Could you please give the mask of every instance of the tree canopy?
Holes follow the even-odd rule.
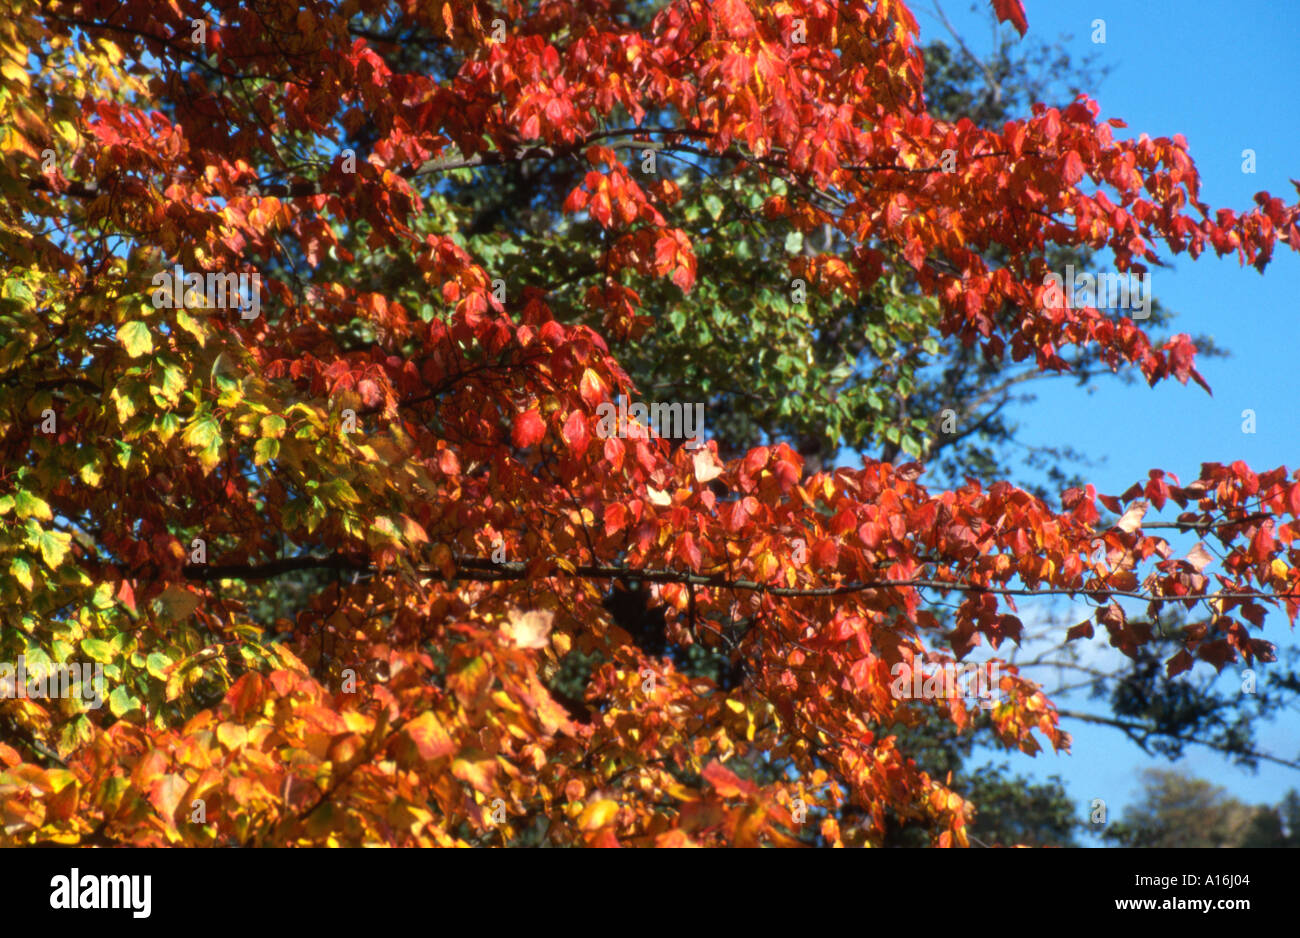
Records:
[[[996,122],[948,115],[930,97],[916,20],[900,0],[436,2],[7,2],[0,23],[0,447],[0,663],[0,684],[0,797],[3,843],[246,845],[852,845],[885,843],[898,820],[920,822],[936,846],[966,846],[975,804],[908,750],[915,728],[936,723],[1028,753],[1070,744],[1044,688],[995,654],[1023,634],[1018,599],[1066,595],[1096,608],[1064,641],[1107,640],[1135,660],[1162,642],[1165,675],[1275,659],[1264,616],[1300,610],[1300,472],[1208,462],[1187,482],[1160,468],[1113,496],[1081,481],[1054,495],[981,474],[922,479],[946,432],[945,405],[964,431],[980,416],[963,410],[1013,365],[1033,374],[1100,369],[1205,386],[1190,335],[1156,336],[1136,307],[1061,288],[1065,257],[1090,257],[1126,285],[1179,253],[1233,255],[1263,271],[1278,247],[1300,246],[1300,208],[1263,192],[1242,212],[1206,205],[1183,137],[1132,139],[1087,96]],[[1020,0],[993,0],[996,16],[1026,33]],[[1159,528],[1196,532],[1203,540],[1179,557]],[[93,693],[51,692],[73,664]],[[1173,609],[1186,611],[1173,639],[1151,625]],[[842,447],[863,453],[860,469],[833,465]],[[1148,616],[1133,620],[1119,600],[1144,602]],[[980,693],[954,692],[954,673]]]
[[[1227,847],[1300,847],[1300,795],[1292,788],[1277,806],[1246,805],[1209,782],[1173,771],[1149,769],[1143,773],[1141,799],[1125,812],[1122,821],[1111,825],[1105,831],[1106,838],[1128,847],[1222,848]]]

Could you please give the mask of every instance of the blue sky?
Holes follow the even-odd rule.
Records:
[[[1212,336],[1233,357],[1199,361],[1214,396],[1193,385],[1101,382],[1091,395],[1068,382],[1043,382],[1036,401],[1010,411],[1025,442],[1072,447],[1104,462],[1084,473],[1102,493],[1117,494],[1159,467],[1190,481],[1203,461],[1229,462],[1241,458],[1256,470],[1300,464],[1300,257],[1283,246],[1263,275],[1229,257],[1178,255],[1171,268],[1153,272],[1153,289],[1163,306],[1179,313],[1172,330]],[[1215,208],[1249,209],[1255,192],[1265,190],[1291,204],[1298,198],[1289,178],[1300,179],[1300,112],[1294,96],[1300,77],[1295,51],[1300,35],[1300,2],[1258,0],[1139,3],[1108,0],[1026,0],[1030,35],[1062,42],[1076,61],[1093,52],[1110,72],[1097,87],[1084,89],[1101,105],[1101,118],[1119,117],[1129,124],[1119,135],[1185,136],[1202,179],[1201,199]],[[1171,764],[1145,755],[1118,731],[1069,721],[1064,724],[1074,737],[1073,756],[1001,754],[1014,770],[1040,778],[1059,773],[1080,810],[1094,797],[1104,798],[1114,819],[1136,793],[1141,769]],[[1243,801],[1276,803],[1289,787],[1300,788],[1300,771],[1263,764],[1255,774],[1237,767],[1209,749],[1190,747],[1177,767],[1220,784]],[[985,3],[946,0],[943,10],[976,55],[992,48]],[[1300,715],[1293,710],[1257,731],[1264,750],[1293,759],[1300,753]],[[948,37],[929,0],[914,0],[922,42]],[[1263,636],[1282,646],[1298,644],[1283,615],[1269,618]],[[1099,702],[1057,699],[1060,706],[1104,713]],[[1256,151],[1256,174],[1242,173],[1242,150]],[[1242,410],[1256,412],[1257,433],[1242,433]],[[1105,20],[1106,43],[1091,42],[1095,19]],[[1116,654],[1099,636],[1095,654]]]

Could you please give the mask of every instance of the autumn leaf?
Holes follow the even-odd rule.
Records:
[[[518,414],[515,418],[512,429],[512,441],[517,448],[526,449],[540,442],[545,437],[545,425],[539,412],[531,410]]]
[[[149,328],[141,321],[131,321],[119,327],[117,333],[118,340],[132,358],[137,358],[150,353],[153,349],[153,343]]]
[[[617,802],[607,799],[602,799],[591,802],[583,809],[578,820],[578,825],[581,830],[591,832],[607,826],[613,822],[617,816],[619,807]]]
[[[725,470],[711,450],[704,446],[696,450],[692,458],[695,478],[700,483],[707,483],[722,475]]]
[[[1017,30],[1021,37],[1025,35],[1028,27],[1027,20],[1022,0],[992,0],[992,6],[1000,22],[1010,22]]]
[[[552,627],[554,616],[553,612],[542,610],[534,610],[522,613],[516,610],[511,612],[507,625],[507,633],[517,647],[528,649],[541,649],[549,646],[548,636]]]
[[[414,743],[421,758],[430,761],[452,754],[456,748],[449,734],[432,712],[427,710],[404,726],[404,732]]]
[[[1213,562],[1214,558],[1206,549],[1202,542],[1197,542],[1187,556],[1187,560],[1193,566],[1197,573],[1202,572],[1207,566]]]
[[[993,708],[899,696],[891,669],[905,661],[941,672],[1019,637],[1036,600],[1065,595],[1096,607],[1089,622],[1046,624],[1045,648],[1096,636],[1138,662],[1171,633],[1183,643],[1166,673],[1273,660],[1257,631],[1300,615],[1300,571],[1292,562],[1300,495],[1295,469],[1207,461],[1187,484],[1156,468],[1112,498],[1087,484],[1041,493],[1006,480],[999,447],[1023,441],[1008,427],[976,425],[990,388],[1091,362],[1174,389],[1201,380],[1191,335],[1160,336],[1138,317],[1052,299],[1046,259],[1107,257],[1124,273],[1213,252],[1263,269],[1300,245],[1300,207],[1264,192],[1235,210],[1201,203],[1208,188],[1182,136],[1129,135],[1089,97],[1014,113],[1028,76],[1012,67],[1001,101],[980,99],[981,70],[935,75],[911,4],[702,3],[539,6],[374,3],[349,19],[331,5],[260,3],[256,14],[207,24],[206,47],[191,56],[158,52],[188,27],[175,5],[118,4],[112,15],[32,3],[0,28],[1,147],[8,170],[0,308],[0,429],[7,455],[0,481],[0,660],[102,665],[106,700],[5,702],[19,737],[0,743],[3,844],[154,846],[837,846],[891,843],[898,818],[930,845],[969,846],[980,794],[924,770],[917,740],[963,736],[1028,754],[1070,746],[1045,689],[1007,663]],[[657,436],[626,436],[600,416],[613,396]],[[993,16],[1026,34],[1023,3],[992,0]],[[1169,501],[1184,509],[1171,534],[1142,520]],[[182,820],[197,798],[209,806],[203,824]],[[953,441],[983,434],[977,459]]]
[[[1137,500],[1124,513],[1118,521],[1115,526],[1126,533],[1131,533],[1141,528],[1141,522],[1149,506],[1147,500]]]

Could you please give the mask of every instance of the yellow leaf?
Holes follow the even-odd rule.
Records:
[[[117,329],[117,337],[124,347],[130,357],[136,358],[153,351],[153,344],[149,329],[143,322],[133,321],[124,324]]]
[[[56,568],[61,564],[70,545],[71,539],[70,535],[65,533],[47,531],[42,533],[39,542],[41,554],[47,565],[52,569]]]
[[[49,504],[37,496],[23,489],[18,489],[14,497],[14,504],[19,518],[35,517],[40,520],[52,520],[53,515]]]
[[[578,823],[581,830],[586,831],[594,831],[606,826],[613,822],[617,815],[620,806],[614,800],[602,799],[591,803],[581,813]]]
[[[0,73],[6,78],[20,84],[25,88],[30,85],[30,79],[25,69],[15,62],[11,60],[5,60],[0,66]]]
[[[779,566],[779,561],[773,553],[765,550],[755,559],[755,570],[757,578],[760,582],[768,582],[777,570]]]
[[[26,589],[30,592],[33,588],[33,581],[28,563],[22,558],[15,557],[10,561],[9,571],[12,576]]]
[[[455,759],[452,764],[452,775],[469,784],[478,791],[486,793],[491,790],[493,778],[497,768],[495,762],[490,759],[482,759],[475,761],[467,759]]]
[[[178,326],[194,336],[200,347],[204,346],[206,338],[206,333],[202,325],[182,309],[176,311],[176,321]]]
[[[80,144],[80,140],[76,125],[69,121],[57,121],[53,125],[56,134],[63,143],[71,150],[75,150],[79,148]]]
[[[229,750],[233,751],[241,748],[247,743],[247,729],[242,725],[226,722],[218,727],[216,735],[219,743]]]

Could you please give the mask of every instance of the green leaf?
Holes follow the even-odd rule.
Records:
[[[192,423],[184,432],[183,437],[185,444],[195,451],[199,451],[199,459],[205,470],[209,470],[220,461],[221,429],[217,421],[210,416]]]
[[[98,454],[93,454],[89,460],[81,465],[79,469],[79,475],[83,482],[92,487],[97,487],[102,479],[102,474],[100,466],[101,459]]]
[[[357,504],[361,501],[349,483],[343,479],[334,479],[320,486],[320,494],[325,502],[332,503]]]
[[[160,417],[154,424],[154,429],[162,442],[166,442],[171,439],[180,428],[180,420],[174,413],[168,412]]]
[[[154,349],[149,328],[142,322],[136,320],[122,325],[118,328],[117,337],[124,347],[130,357],[136,358],[149,353]]]
[[[262,438],[257,440],[254,446],[254,464],[260,466],[278,457],[280,448],[279,440],[270,438]]]
[[[109,709],[113,715],[121,717],[132,710],[139,709],[140,704],[139,700],[130,694],[125,687],[119,684],[108,697]]]
[[[111,608],[114,604],[114,592],[111,584],[105,582],[99,584],[92,599],[92,603],[95,608],[101,610]]]
[[[15,557],[10,561],[9,571],[12,576],[30,592],[33,588],[33,580],[29,566],[25,559],[19,557]]]
[[[162,373],[162,381],[160,386],[154,386],[157,396],[168,404],[174,405],[178,402],[186,384],[184,374],[180,368],[173,366],[167,366]]]
[[[80,645],[82,649],[92,660],[106,664],[112,662],[114,655],[113,646],[106,641],[90,638],[86,638],[81,641]]]
[[[70,535],[62,532],[42,531],[37,541],[37,545],[46,564],[52,569],[57,568],[62,562],[70,545],[71,539]]]
[[[14,279],[6,279],[0,292],[4,299],[15,300],[23,303],[27,306],[35,306],[35,298],[30,289],[22,280]]]
[[[19,518],[35,517],[41,520],[52,520],[52,513],[48,503],[24,489],[19,489],[14,492],[14,504]]]

